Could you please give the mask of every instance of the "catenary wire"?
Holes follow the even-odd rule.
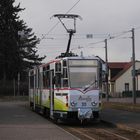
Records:
[[[47,35],[54,30],[59,23],[61,22],[59,21],[47,32],[46,36]],[[81,1],[79,0],[65,13],[67,14]]]

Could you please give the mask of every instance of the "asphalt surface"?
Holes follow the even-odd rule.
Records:
[[[77,140],[78,138],[65,131],[50,121],[49,121],[36,113],[30,110],[26,102],[0,102],[0,140],[50,140]],[[101,119],[104,121],[109,122],[117,126],[121,125],[122,126],[126,129],[131,128],[135,130],[140,131],[140,113],[131,112],[113,109],[103,109],[101,112]]]
[[[112,109],[103,109],[101,112],[101,119],[104,121],[109,122],[117,126],[121,126],[125,128],[123,129],[128,129],[140,131],[140,113],[131,112],[127,111]]]
[[[65,131],[57,126],[53,123],[49,121],[41,116],[30,110],[26,102],[0,102],[0,140],[77,140],[78,138]]]

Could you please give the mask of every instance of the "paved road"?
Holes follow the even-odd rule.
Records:
[[[0,102],[0,140],[75,140],[79,139],[72,135],[58,127],[57,126],[41,116],[33,112],[28,108],[27,103],[23,102]]]
[[[133,129],[140,130],[140,113],[131,112],[127,111],[112,109],[103,109],[101,112],[101,119],[107,122],[110,122],[116,125],[116,126],[119,125],[125,126]]]

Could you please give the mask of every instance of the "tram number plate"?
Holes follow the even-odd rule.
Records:
[[[86,106],[87,105],[86,102],[82,102],[82,106]]]

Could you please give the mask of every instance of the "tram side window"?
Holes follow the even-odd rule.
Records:
[[[67,65],[67,61],[65,59],[63,62],[63,67],[66,67]]]
[[[43,72],[43,88],[46,88],[46,74],[47,73]]]
[[[49,88],[50,86],[49,73],[49,71],[45,71],[44,73],[43,71],[43,88]]]
[[[55,71],[57,72],[61,72],[61,63],[56,63],[55,66]]]
[[[68,76],[67,72],[67,68],[63,68],[63,78],[67,78]]]
[[[68,79],[63,79],[63,87],[68,87]]]
[[[41,88],[42,86],[42,73],[39,73],[38,76],[38,88]]]
[[[30,78],[30,88],[34,88],[34,75],[31,75]]]
[[[68,87],[68,77],[67,68],[63,68],[63,87]]]
[[[46,73],[47,79],[47,83],[46,84],[47,88],[50,88],[50,72],[48,70]]]
[[[61,86],[61,76],[62,78],[61,73],[61,63],[56,63],[55,66],[55,77],[54,81],[56,88],[60,88]]]
[[[56,88],[60,88],[61,86],[61,73],[56,73],[55,80],[55,84]]]

